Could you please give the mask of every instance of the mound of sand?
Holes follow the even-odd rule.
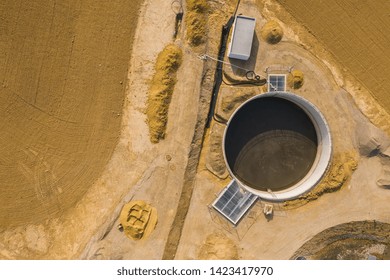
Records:
[[[250,98],[256,95],[255,89],[251,89],[247,88],[244,92],[241,87],[222,87],[219,94],[218,101],[216,109],[216,116],[222,120],[227,121],[230,117],[234,110],[238,108],[241,104]]]
[[[185,17],[187,33],[187,38],[192,46],[197,46],[205,42],[206,38],[206,30],[208,9],[208,5],[206,0],[187,0],[187,12]]]
[[[264,40],[270,44],[276,44],[280,42],[283,36],[283,30],[279,24],[279,23],[274,20],[271,20],[264,25],[261,30],[261,36],[263,39]]]
[[[308,193],[301,196],[295,200],[287,201],[283,204],[287,208],[292,208],[296,207],[301,206],[311,201],[318,199],[322,194],[338,191],[344,185],[346,181],[350,179],[354,170],[356,170],[358,157],[357,153],[353,151],[350,152],[335,154],[332,160],[331,165],[324,177],[318,185],[312,190]]]
[[[120,222],[126,235],[127,236],[132,239],[137,240],[143,239],[148,237],[154,229],[157,223],[157,212],[155,208],[143,201],[133,201],[126,204],[123,208],[120,215]]]
[[[158,143],[160,139],[164,139],[168,117],[168,111],[175,85],[177,81],[176,73],[182,62],[182,51],[176,44],[168,44],[158,56],[155,67],[155,73],[153,77],[148,95],[148,102],[146,110],[150,134],[150,139],[152,143]]]
[[[201,246],[199,254],[197,259],[204,260],[237,260],[239,259],[238,255],[238,251],[236,246],[233,241],[224,235],[220,233],[215,233],[217,234],[212,234],[207,237],[205,243]]]
[[[301,88],[304,82],[304,77],[303,73],[299,70],[293,70],[288,76],[287,80],[289,87],[293,89],[297,89]]]
[[[224,113],[229,114],[233,113],[235,109],[236,109],[244,102],[255,95],[254,92],[250,91],[251,92],[245,92],[239,95],[230,95],[223,99],[222,102],[221,106]]]

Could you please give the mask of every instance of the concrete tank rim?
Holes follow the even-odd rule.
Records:
[[[223,156],[228,171],[230,175],[241,187],[265,200],[277,202],[280,202],[296,198],[312,189],[321,180],[328,168],[332,154],[332,143],[330,131],[327,121],[323,115],[316,106],[306,99],[300,96],[290,92],[267,92],[255,96],[245,101],[233,112],[228,121],[224,132],[222,144],[223,146]],[[225,150],[226,134],[230,124],[237,112],[250,102],[256,99],[269,97],[275,97],[284,99],[295,104],[305,111],[315,127],[318,141],[316,158],[311,168],[305,177],[300,180],[299,182],[284,190],[276,192],[268,192],[257,190],[240,181],[233,173],[228,163]]]

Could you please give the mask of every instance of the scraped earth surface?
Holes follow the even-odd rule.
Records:
[[[359,259],[363,260],[374,257],[377,259],[390,259],[390,238],[389,234],[390,228],[390,224],[373,221],[356,221],[335,226],[319,233],[297,250],[292,258],[305,257],[306,259],[335,260],[340,260],[345,259],[354,260]]]

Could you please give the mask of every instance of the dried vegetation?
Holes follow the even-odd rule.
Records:
[[[331,193],[340,190],[343,185],[350,179],[353,172],[357,167],[357,153],[353,151],[350,152],[335,154],[329,169],[325,176],[322,180],[313,190],[308,193],[301,196],[294,200],[284,202],[284,206],[287,208],[293,208],[298,207],[304,205],[309,202],[318,199],[322,195],[326,193]]]
[[[185,19],[186,23],[187,33],[187,38],[192,46],[198,46],[205,42],[207,33],[207,24],[208,10],[208,5],[206,0],[187,0],[187,11]]]
[[[265,40],[267,43],[272,44],[276,44],[280,42],[283,36],[283,30],[279,24],[279,23],[274,20],[271,20],[264,25],[261,31],[261,35],[264,41]]]
[[[155,74],[152,80],[148,96],[148,102],[146,111],[150,134],[150,139],[152,143],[157,143],[165,137],[166,127],[168,119],[168,111],[175,85],[177,81],[176,73],[182,62],[182,51],[176,44],[168,44],[158,56],[155,68]]]
[[[124,232],[126,236],[134,240],[139,240],[148,237],[154,229],[157,223],[157,212],[155,208],[143,201],[132,201],[125,205],[121,211],[120,220]]]
[[[304,82],[304,74],[299,70],[292,70],[287,79],[289,87],[293,89],[297,89],[301,88]]]

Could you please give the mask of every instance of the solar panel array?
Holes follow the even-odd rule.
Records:
[[[285,92],[286,90],[286,75],[282,74],[272,74],[268,75],[268,90],[269,92],[276,91],[280,91]]]
[[[250,193],[252,192],[243,191],[235,180],[232,180],[229,184],[221,193],[218,197],[213,203],[213,207],[235,225],[239,222],[242,217],[248,210],[258,198],[256,194]]]

